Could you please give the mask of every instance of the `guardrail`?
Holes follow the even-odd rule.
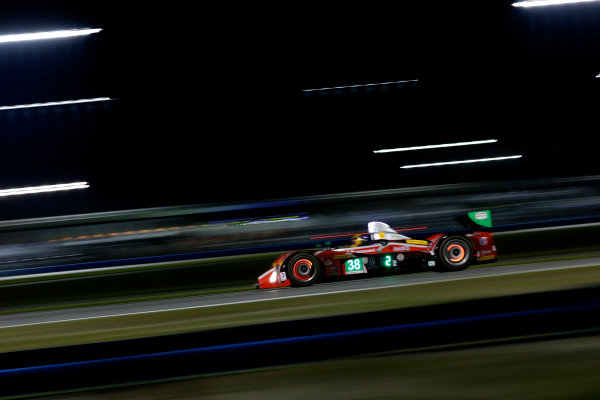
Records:
[[[296,242],[267,245],[232,248],[150,256],[66,264],[50,265],[26,268],[19,268],[0,270],[0,280],[4,279],[52,274],[91,271],[117,267],[129,267],[142,266],[155,263],[168,263],[202,259],[279,252],[297,249],[313,248],[326,243],[333,246],[347,244],[348,239],[335,239]],[[541,221],[501,225],[490,228],[482,228],[485,230],[506,235],[536,229],[559,230],[569,228],[575,228],[579,226],[587,226],[600,223],[600,214],[576,218],[551,219]],[[416,238],[425,237],[439,232],[433,231],[421,231],[410,235]],[[467,232],[467,229],[456,229],[457,232]],[[501,251],[502,255],[506,256],[506,251]],[[583,239],[578,243],[584,243]]]
[[[5,277],[27,274],[59,273],[73,270],[107,268],[156,262],[165,262],[276,251],[299,248],[311,248],[329,238],[333,245],[344,243],[355,232],[365,232],[367,222],[375,220],[385,222],[395,228],[406,229],[409,235],[416,237],[428,233],[453,230],[458,227],[456,217],[473,210],[491,209],[496,232],[548,227],[553,225],[580,224],[600,221],[600,176],[584,177],[527,181],[472,183],[430,186],[269,200],[260,202],[217,205],[213,204],[117,211],[41,218],[0,221],[0,270]]]

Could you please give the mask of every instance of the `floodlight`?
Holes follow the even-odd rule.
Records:
[[[78,36],[87,35],[99,32],[103,29],[100,28],[88,28],[84,29],[59,30],[42,32],[28,33],[14,34],[0,35],[0,43],[4,43],[24,41],[40,40],[71,37]]]
[[[418,82],[418,79],[413,79],[409,80],[391,81],[386,82],[382,82],[362,84],[358,84],[341,86],[327,87],[308,89],[303,89],[302,92],[308,93],[306,92],[322,91],[340,89],[344,89],[364,87],[381,86],[399,84],[405,83]]]
[[[4,189],[0,190],[0,197],[11,196],[16,195],[31,194],[49,192],[60,191],[89,188],[89,184],[86,182],[72,182],[74,183],[61,184],[45,185],[28,187],[24,187],[8,189]]]
[[[408,165],[406,165],[399,168],[405,169],[438,166],[451,165],[473,163],[486,162],[513,159],[517,159],[522,157],[522,155],[514,155],[512,156],[507,156],[487,158],[477,159],[464,160],[443,162]]]
[[[442,148],[473,145],[493,143],[497,142],[497,139],[489,139],[487,140],[482,140],[463,142],[450,143],[442,144],[428,145],[418,146],[399,148],[394,148],[378,150],[374,150],[373,153],[382,153],[395,152],[408,151],[430,149]]]
[[[99,97],[97,98],[81,99],[75,100],[57,101],[41,103],[26,104],[20,105],[0,106],[0,111],[4,110],[8,110],[29,108],[46,107],[50,106],[63,105],[75,104],[95,102],[113,100],[109,97]]]
[[[579,3],[584,3],[593,2],[599,0],[528,0],[524,1],[517,2],[512,4],[512,6],[517,7],[521,7],[525,8],[546,6],[559,5]]]

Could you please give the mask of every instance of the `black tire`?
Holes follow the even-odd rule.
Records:
[[[436,269],[440,272],[451,271],[458,271],[466,269],[472,262],[474,253],[472,245],[469,239],[461,236],[450,236],[443,239],[438,247],[437,251],[438,258],[440,262]]]
[[[304,253],[298,253],[291,258],[287,264],[287,273],[290,280],[294,286],[308,286],[313,284],[320,276],[320,264],[317,258],[310,254]]]

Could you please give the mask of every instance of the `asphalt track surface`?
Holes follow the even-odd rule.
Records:
[[[558,261],[550,261],[482,268],[473,268],[458,272],[445,273],[429,272],[388,276],[318,284],[309,287],[299,288],[290,287],[278,289],[248,291],[148,301],[132,302],[109,305],[83,307],[0,315],[0,329],[13,327],[42,325],[51,323],[88,320],[123,316],[127,316],[233,305],[334,294],[363,291],[374,291],[380,289],[470,279],[512,275],[526,273],[595,266],[600,265],[600,256]]]

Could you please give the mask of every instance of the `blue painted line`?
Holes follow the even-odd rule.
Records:
[[[416,328],[440,328],[444,326],[475,322],[483,322],[507,318],[560,313],[578,311],[592,311],[600,309],[600,303],[590,303],[583,305],[511,312],[456,318],[434,321],[422,322],[380,327],[358,329],[340,332],[255,341],[251,342],[236,343],[195,348],[102,359],[70,362],[66,363],[34,366],[0,370],[0,378],[30,373],[43,373],[49,371],[104,365],[109,366],[116,363],[130,361],[140,361],[159,358],[171,358],[183,355],[203,356],[203,354],[266,348],[270,346],[287,345],[316,342],[331,341],[350,338],[354,340],[381,334],[399,333]],[[126,341],[116,341],[115,345]]]

